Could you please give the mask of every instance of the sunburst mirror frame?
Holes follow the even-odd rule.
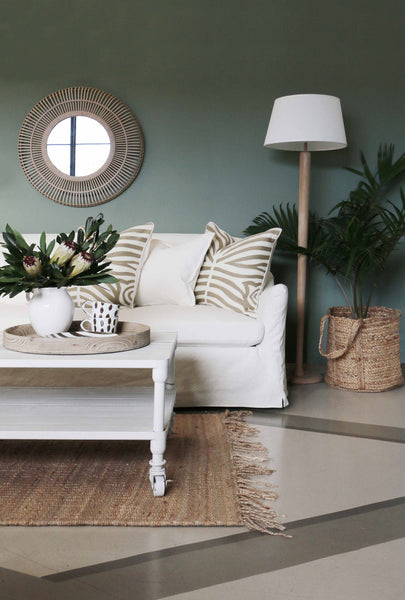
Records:
[[[131,110],[117,98],[99,89],[88,87],[71,87],[57,91],[42,99],[29,113],[24,121],[19,135],[18,152],[23,171],[30,182],[42,195],[60,204],[76,207],[86,207],[105,203],[122,193],[134,180],[138,174],[142,164],[144,155],[144,141],[141,127]],[[94,119],[103,125],[109,134],[111,145],[108,159],[100,169],[90,175],[77,177],[64,174],[50,161],[47,150],[47,140],[50,132],[57,123],[70,116],[86,116]]]

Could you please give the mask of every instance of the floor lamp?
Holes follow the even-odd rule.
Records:
[[[329,95],[311,94],[302,94],[281,97],[275,100],[264,145],[269,148],[300,152],[299,201],[298,228],[298,244],[306,249],[308,240],[309,195],[311,151],[334,150],[344,148],[347,144],[340,102],[338,98]],[[297,338],[295,371],[292,379],[293,383],[313,383],[321,380],[320,375],[312,375],[304,371],[303,360],[306,285],[306,270],[307,256],[299,253],[297,267]]]

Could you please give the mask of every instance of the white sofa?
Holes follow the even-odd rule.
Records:
[[[120,320],[139,322],[150,326],[152,331],[176,331],[178,335],[178,348],[176,352],[176,372],[177,406],[184,407],[283,407],[288,406],[285,370],[285,326],[287,306],[287,287],[282,284],[275,284],[270,273],[260,297],[256,319],[230,310],[205,305],[183,306],[174,304],[141,306],[133,308],[121,307],[119,316]],[[21,294],[13,299],[0,297],[0,330],[16,324],[29,322],[25,296]],[[193,239],[198,234],[153,234],[153,238],[173,246]],[[23,234],[29,243],[38,242],[39,236],[34,234]],[[79,307],[75,311],[75,319],[86,318]],[[143,383],[142,374],[136,378],[136,383]],[[4,264],[3,257],[0,255],[0,264]]]

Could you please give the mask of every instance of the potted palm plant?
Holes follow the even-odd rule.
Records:
[[[326,381],[336,387],[361,391],[381,391],[400,385],[403,381],[400,363],[399,334],[400,311],[382,307],[371,306],[373,293],[390,256],[405,233],[405,193],[399,189],[400,200],[395,204],[388,196],[405,172],[405,153],[394,160],[394,145],[381,144],[378,149],[376,170],[371,170],[363,153],[361,153],[361,169],[348,169],[360,178],[355,188],[349,193],[348,198],[334,206],[327,217],[320,217],[313,213],[310,215],[308,248],[302,248],[297,245],[298,216],[295,206],[273,208],[271,213],[261,213],[244,232],[249,235],[273,227],[281,227],[283,232],[279,239],[278,249],[288,253],[305,253],[313,263],[324,269],[335,281],[343,295],[347,306],[330,308],[321,323],[320,353],[328,358]],[[325,322],[329,321],[326,353],[322,349],[322,336]]]

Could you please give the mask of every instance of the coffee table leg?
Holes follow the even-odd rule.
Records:
[[[168,370],[168,375],[166,383],[166,389],[168,389],[173,390],[175,386],[175,358],[174,355],[169,363]],[[174,421],[174,413],[172,413],[170,421],[168,428],[167,437],[171,434]]]
[[[166,433],[164,429],[165,388],[166,383],[168,376],[168,368],[155,368],[152,372],[152,376],[154,383],[154,398],[153,421],[153,428],[154,436],[151,441],[150,446],[152,457],[150,464],[149,476],[154,496],[164,496],[166,489],[166,479],[164,454],[166,447]]]
[[[174,388],[175,374],[175,362],[174,355],[173,357],[169,364],[168,369],[168,374],[166,384],[166,388],[168,389],[172,389]]]

